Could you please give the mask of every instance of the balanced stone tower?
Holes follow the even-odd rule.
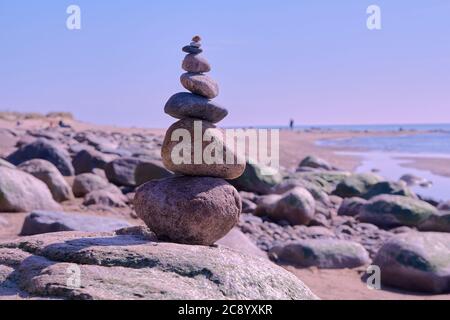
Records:
[[[234,150],[234,146],[228,146],[224,131],[214,125],[229,115],[226,109],[212,101],[219,93],[218,83],[205,74],[212,69],[207,60],[201,56],[202,50],[199,36],[195,36],[189,46],[182,48],[187,54],[181,66],[187,72],[181,75],[181,85],[190,92],[177,93],[168,100],[165,107],[165,112],[175,118],[180,120],[172,125],[166,133],[162,148],[163,164],[177,175],[162,180],[150,181],[137,190],[134,203],[137,214],[157,236],[159,240],[163,240],[186,244],[211,245],[228,233],[238,222],[242,207],[240,195],[234,187],[223,179],[236,179],[245,171],[245,161]]]

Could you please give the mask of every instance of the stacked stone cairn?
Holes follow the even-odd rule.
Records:
[[[181,85],[190,92],[177,93],[170,98],[165,107],[165,112],[180,121],[173,124],[166,133],[162,148],[162,157],[165,167],[177,174],[171,178],[147,182],[137,190],[134,203],[137,214],[157,236],[159,240],[194,245],[211,245],[224,236],[238,223],[242,207],[241,198],[236,189],[225,180],[238,178],[245,171],[245,162],[227,143],[224,131],[213,125],[228,116],[228,111],[211,100],[219,94],[218,84],[206,74],[211,68],[207,60],[201,56],[202,50],[199,36],[195,36],[190,44],[182,49],[187,53],[181,67],[187,72],[181,75]]]

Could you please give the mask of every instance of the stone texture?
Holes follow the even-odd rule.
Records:
[[[234,188],[222,179],[207,177],[188,177],[182,176],[169,178],[157,181],[151,181],[139,187],[136,193],[134,204],[137,215],[145,222],[150,229],[156,233],[159,239],[188,244],[211,245],[226,235],[237,223],[242,209],[240,196]]]
[[[185,57],[182,64],[182,67],[185,71],[193,73],[206,73],[210,71],[211,71],[211,67],[209,63],[205,58],[200,55],[196,54],[189,54],[185,56]]]
[[[105,167],[105,172],[107,177],[110,182],[116,185],[123,186],[136,186],[135,175],[135,170],[137,166],[141,161],[139,158],[127,157],[122,157],[124,158],[119,158],[109,163]]]
[[[337,185],[335,191],[332,193],[343,198],[352,197],[361,197],[368,192],[371,187],[381,181],[381,178],[373,174],[368,173],[364,174],[354,174],[348,177]]]
[[[397,235],[385,243],[378,253],[373,263],[381,268],[381,280],[384,285],[407,290],[437,294],[450,292],[450,234],[446,233],[422,232],[410,232]]]
[[[396,182],[384,181],[376,184],[371,187],[368,192],[363,195],[363,198],[370,199],[379,195],[387,194],[390,195],[394,195],[405,196],[413,198],[418,198],[407,186],[404,182]]]
[[[125,202],[125,197],[121,194],[116,193],[112,192],[107,189],[103,189],[101,190],[95,190],[87,194],[84,199],[83,205],[87,206],[98,205],[109,207],[122,208],[126,208],[127,206]]]
[[[74,196],[71,188],[67,182],[57,168],[51,163],[45,160],[39,159],[35,159],[24,162],[17,167],[17,168],[32,175],[46,184],[50,191],[53,197],[57,202],[61,202],[72,199]]]
[[[73,159],[72,164],[75,170],[75,174],[78,175],[84,173],[91,173],[95,169],[104,169],[107,163],[113,161],[116,157],[110,154],[105,154],[98,151],[94,149],[86,148],[77,153]]]
[[[371,199],[367,204],[363,206],[359,215],[358,214],[358,219],[363,222],[371,223],[384,228],[393,228],[401,226],[405,226],[414,227],[419,225],[433,215],[437,214],[437,209],[429,204],[423,201],[408,197],[388,195],[382,195]]]
[[[259,194],[267,194],[272,193],[272,188],[276,185],[282,182],[282,177],[280,173],[272,170],[268,169],[261,165],[247,161],[245,169],[243,173],[237,178],[229,181],[232,185],[236,187],[239,191],[244,191],[251,192]],[[272,174],[263,174],[271,171]],[[264,172],[265,169],[268,172]]]
[[[18,170],[0,166],[0,212],[26,212],[34,210],[59,210],[60,208],[59,204],[55,202],[46,184],[29,174]]]
[[[306,225],[313,219],[315,211],[315,201],[311,194],[306,189],[299,187],[297,187],[280,196],[280,198],[267,212],[268,217],[275,221],[285,220],[286,221],[293,225]]]
[[[224,140],[224,131],[216,127],[208,122],[189,118],[178,121],[168,129],[162,147],[162,156],[163,162],[166,168],[176,173],[195,176],[206,176],[217,177],[227,179],[234,179],[240,176],[245,170],[245,160],[238,157],[234,152],[234,148],[227,146]],[[185,141],[184,139],[177,136],[178,129],[184,130],[186,133],[189,132],[189,140]],[[184,160],[184,153],[179,149],[184,145],[189,146],[186,150],[187,158]],[[233,164],[227,164],[227,154],[233,155]],[[202,133],[201,137],[195,133],[195,126],[198,125]],[[200,163],[196,165],[196,153],[199,157]],[[210,141],[204,141],[206,136],[211,137]],[[196,147],[197,143],[202,145],[200,149]],[[217,148],[212,152],[215,143]],[[174,159],[173,153],[179,159]],[[222,155],[218,154],[222,150]],[[209,157],[204,157],[205,153]],[[217,155],[214,151],[218,151]],[[213,159],[208,155],[212,155]],[[179,164],[175,162],[179,160]],[[184,161],[188,163],[182,163]]]
[[[191,92],[205,97],[209,99],[212,99],[218,96],[219,92],[219,87],[217,83],[213,79],[208,76],[203,74],[193,73],[185,73],[181,76],[180,81],[184,88]]]
[[[418,229],[422,231],[448,232],[450,233],[450,211],[443,211],[429,216],[428,218],[418,225]]]
[[[300,162],[299,167],[305,167],[317,169],[326,170],[334,170],[334,168],[326,161],[322,159],[318,158],[314,156],[309,156],[305,158]]]
[[[92,173],[85,173],[79,175],[75,177],[72,188],[73,192],[76,197],[83,197],[92,191],[104,189],[109,187],[110,183],[106,180],[99,176]]]
[[[358,215],[365,204],[367,204],[367,200],[361,198],[355,197],[351,197],[353,198],[348,198],[344,199],[338,210],[338,215],[345,216],[351,216],[353,217]]]
[[[224,119],[228,114],[227,110],[218,104],[202,96],[195,94],[184,92],[173,95],[167,102],[164,109],[165,113],[177,119],[192,118],[204,120],[212,123],[216,123]]]
[[[9,162],[1,158],[0,159],[0,166],[2,166],[12,169],[16,168],[15,167],[15,166]]]
[[[287,271],[262,258],[246,255],[224,247],[189,246],[171,243],[150,242],[140,234],[67,232],[26,237],[16,241],[0,243],[0,266],[14,270],[14,277],[9,277],[10,282],[0,281],[0,293],[8,288],[11,294],[18,294],[19,283],[23,293],[39,298],[48,298],[96,300],[103,299],[126,300],[132,299],[153,300],[163,299],[172,300],[205,300],[210,299],[231,300],[308,300],[317,298],[299,279]],[[67,281],[68,269],[78,267],[82,276],[81,287],[72,286]]]
[[[276,259],[279,263],[290,264],[302,267],[315,267],[327,269],[356,268],[370,263],[370,259],[366,250],[359,243],[342,240],[331,240],[322,239],[318,240],[303,240],[290,243],[283,246],[275,247],[270,251],[270,255]]]
[[[22,228],[21,235],[26,236],[47,233],[66,231],[75,231],[98,232],[114,231],[120,229],[132,226],[124,220],[113,218],[81,214],[77,213],[58,212],[46,211],[34,211],[26,217]]]
[[[173,173],[166,169],[161,161],[157,160],[147,160],[140,162],[137,166],[135,170],[135,177],[136,185],[139,186],[149,181],[161,179],[169,177],[173,175]]]
[[[242,233],[239,228],[235,227],[224,237],[216,242],[216,244],[230,248],[236,251],[250,255],[262,257],[268,259],[267,253],[258,248],[246,235]]]
[[[55,165],[61,173],[65,176],[74,176],[74,169],[72,165],[70,157],[66,150],[62,148],[57,144],[41,138],[31,143],[25,145],[10,155],[8,156],[7,160],[13,164],[18,165],[26,161],[34,159],[43,159],[48,161]]]

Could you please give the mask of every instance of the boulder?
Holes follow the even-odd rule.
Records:
[[[136,186],[135,176],[135,172],[136,168],[141,161],[140,159],[131,157],[123,157],[114,160],[108,163],[105,167],[105,172],[107,177],[110,182],[116,185],[121,186]]]
[[[358,215],[365,204],[367,204],[367,200],[361,198],[355,197],[351,197],[353,198],[345,198],[340,206],[338,211],[338,215],[343,216],[351,216],[353,217]]]
[[[309,239],[295,241],[282,246],[277,246],[271,249],[269,255],[280,263],[285,264],[289,264],[301,267],[316,267],[326,269],[331,269],[354,268],[365,265],[370,263],[369,253],[358,243],[344,240],[326,239]]]
[[[0,266],[8,268],[7,281],[0,282],[0,292],[8,290],[12,296],[21,293],[21,297],[94,300],[209,300],[213,299],[226,300],[313,300],[317,298],[296,276],[265,259],[248,255],[223,247],[188,246],[179,244],[154,242],[140,232],[133,233],[138,228],[131,228],[131,232],[101,233],[74,232],[52,233],[22,238],[18,240],[0,243]],[[68,281],[68,274],[81,274],[81,284],[76,281]]]
[[[61,212],[43,211],[34,211],[26,217],[22,228],[21,235],[26,236],[47,233],[66,231],[75,231],[98,232],[114,231],[120,229],[132,226],[124,220],[120,219],[74,213]]]
[[[237,178],[229,181],[232,185],[236,187],[239,191],[244,191],[251,192],[264,195],[267,194],[272,193],[272,188],[276,185],[282,182],[282,177],[280,173],[268,168],[247,160],[244,172]]]
[[[281,196],[272,209],[267,212],[268,216],[273,220],[278,221],[283,220],[287,221],[293,225],[306,225],[313,219],[315,211],[315,201],[311,194],[306,189],[298,187],[289,191]]]
[[[382,179],[376,175],[369,173],[364,174],[354,174],[348,177],[337,185],[335,190],[334,190],[333,194],[339,196],[343,198],[352,197],[361,197],[368,192],[370,188],[381,181]]]
[[[28,212],[34,210],[58,210],[61,208],[59,204],[55,202],[49,189],[46,184],[29,174],[18,170],[0,166],[0,212]]]
[[[56,166],[61,173],[65,176],[73,176],[75,172],[71,162],[71,159],[67,151],[54,142],[51,142],[45,139],[40,138],[28,144],[24,145],[7,157],[8,161],[16,165],[18,165],[26,161],[34,159],[41,159],[46,160],[50,162]]]
[[[155,181],[151,181],[138,188],[135,197],[134,204],[137,215],[142,219],[151,230],[155,232],[159,239],[186,244],[211,245],[226,235],[238,222],[242,207],[239,194],[233,187],[224,180],[210,177],[194,177],[180,176]]]
[[[299,167],[305,167],[317,169],[326,170],[334,170],[333,166],[332,166],[326,161],[317,157],[313,156],[309,156],[305,158],[300,162]]]
[[[97,175],[92,173],[85,173],[79,175],[75,177],[72,188],[73,192],[76,197],[83,197],[87,194],[93,191],[98,190],[109,188],[112,185],[108,181]]]
[[[72,164],[75,170],[75,174],[77,175],[85,173],[91,173],[95,169],[105,169],[106,164],[114,160],[116,156],[109,154],[105,154],[98,151],[90,148],[86,148],[76,153],[76,154],[72,161]]]
[[[450,211],[441,211],[437,213],[432,215],[431,215],[417,227],[421,231],[425,231],[446,232],[450,232]]]
[[[57,168],[51,163],[45,160],[39,159],[33,159],[23,163],[18,166],[19,169],[32,175],[46,184],[50,191],[53,197],[57,202],[61,202],[72,199],[74,196],[71,188],[67,182]]]
[[[147,160],[140,162],[137,166],[135,170],[135,177],[136,185],[139,186],[149,181],[167,178],[173,175],[173,173],[166,169],[161,161],[157,160]]]
[[[409,197],[388,195],[382,195],[371,199],[370,201],[361,208],[358,218],[361,222],[371,223],[383,228],[393,228],[401,226],[417,227],[431,216],[437,214],[437,209],[431,205],[423,201]]]
[[[363,195],[363,198],[370,199],[379,195],[387,194],[390,195],[394,195],[405,196],[413,198],[418,198],[407,186],[404,182],[396,182],[384,181],[376,184],[371,187],[368,192]]]
[[[95,205],[99,205],[108,207],[123,208],[127,207],[125,201],[125,197],[121,194],[112,192],[106,189],[96,190],[92,191],[85,196],[83,203],[83,205],[88,206]]]
[[[227,146],[225,138],[225,134],[223,130],[206,121],[187,118],[177,122],[170,127],[167,132],[164,140],[161,152],[164,166],[175,173],[194,176],[208,176],[226,179],[234,179],[242,175],[245,169],[245,159],[239,156],[235,153],[234,146]]]
[[[405,290],[422,292],[435,294],[450,293],[450,234],[446,233],[424,232],[409,232],[399,234],[389,239],[382,247],[377,254],[373,263],[381,268],[381,281],[383,285],[399,288]]]

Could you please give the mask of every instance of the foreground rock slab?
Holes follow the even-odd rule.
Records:
[[[95,299],[185,299],[282,299],[311,300],[317,298],[301,281],[292,274],[264,259],[243,254],[224,247],[189,246],[170,243],[151,242],[148,236],[134,228],[129,232],[123,230],[115,233],[93,233],[73,232],[55,233],[24,238],[14,241],[0,243],[0,265],[8,280],[0,282],[0,292],[7,291],[9,295],[17,294],[24,298],[53,298],[90,300]],[[68,270],[77,270],[81,271],[80,286],[74,285],[68,280]]]
[[[450,292],[450,234],[446,233],[428,232],[411,232],[398,235],[390,239],[380,250],[374,260],[374,264],[379,266],[381,270],[381,281],[385,285],[407,290],[417,291],[437,294]]]

